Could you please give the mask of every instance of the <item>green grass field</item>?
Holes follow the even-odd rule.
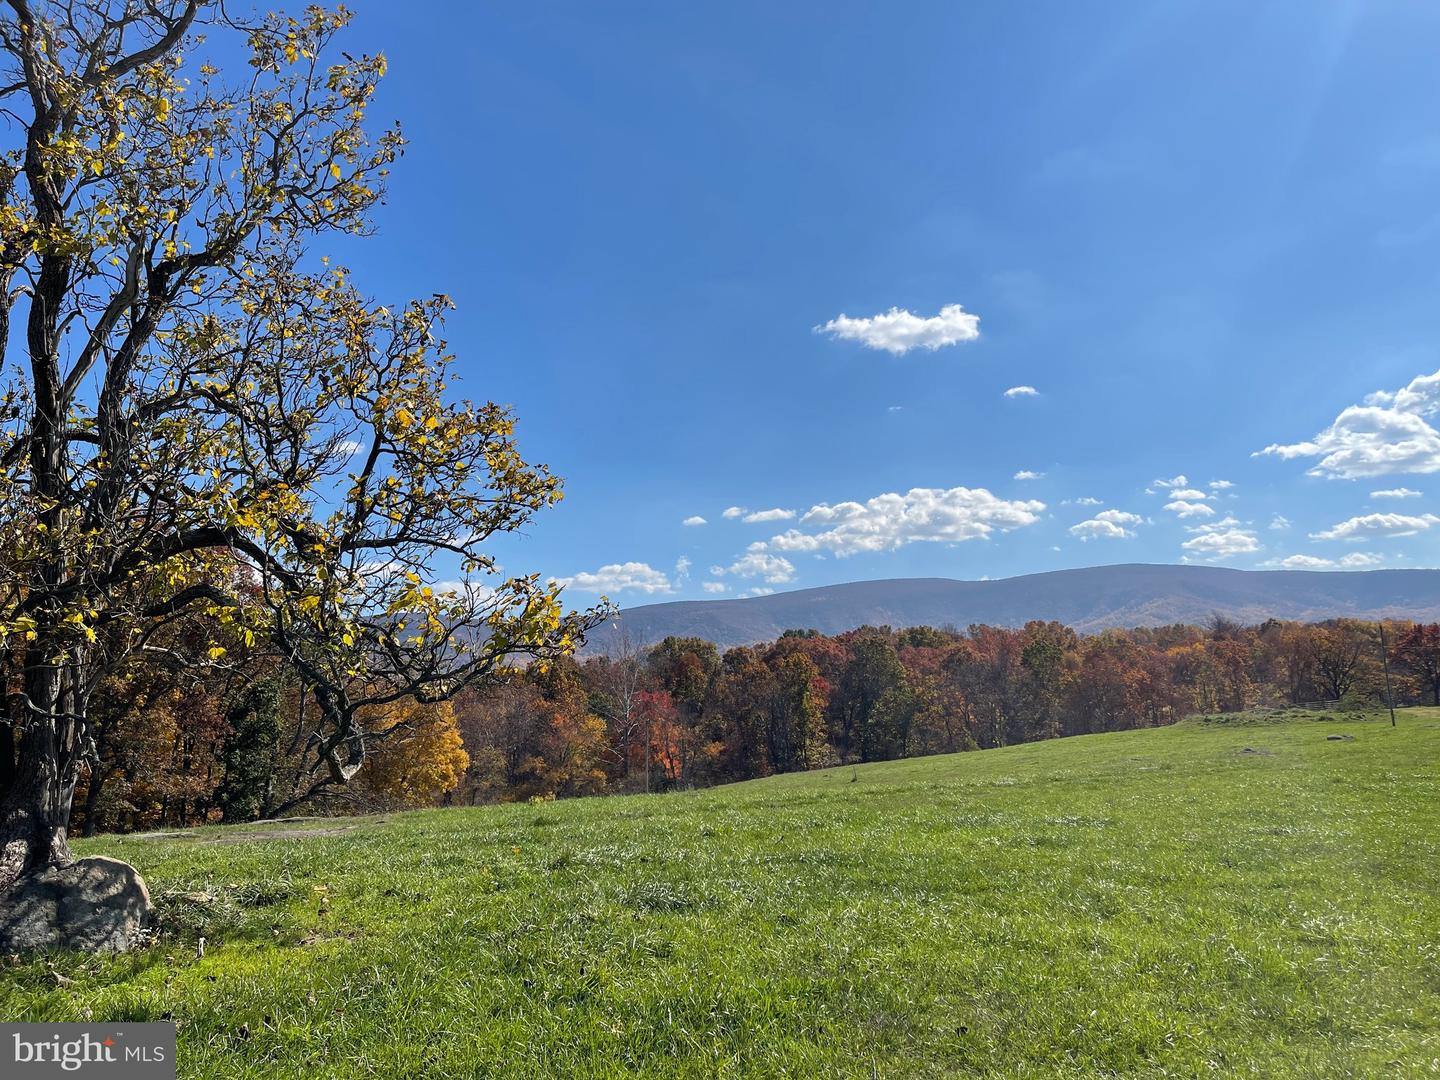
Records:
[[[120,958],[57,957],[11,963],[0,977],[0,1012],[7,1020],[176,1019],[182,1077],[900,1076],[1397,1077],[1440,1075],[1440,710],[1404,710],[1397,729],[1377,716],[1210,722],[788,776],[696,793],[444,811],[84,842],[82,852],[120,855],[142,869],[171,929],[152,950]]]

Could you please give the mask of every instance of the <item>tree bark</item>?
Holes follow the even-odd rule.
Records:
[[[85,816],[82,834],[85,838],[93,837],[97,830],[97,823],[96,819],[101,792],[108,775],[97,762],[92,766],[87,786],[85,805]]]
[[[12,789],[15,778],[15,758],[16,750],[15,727],[12,719],[0,719],[0,801],[4,800]]]
[[[68,844],[68,824],[80,760],[75,720],[62,709],[65,695],[60,694],[60,671],[48,664],[28,671],[26,681],[32,711],[20,736],[15,781],[0,808],[0,892],[11,887],[22,875],[48,866],[63,867],[75,861]]]

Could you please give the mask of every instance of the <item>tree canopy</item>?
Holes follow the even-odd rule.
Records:
[[[0,887],[40,862],[68,860],[64,831],[78,767],[92,746],[86,707],[99,681],[139,659],[161,663],[177,624],[206,636],[210,663],[264,651],[295,670],[315,702],[310,743],[315,785],[344,782],[362,766],[368,736],[359,714],[407,699],[434,703],[531,658],[543,662],[570,651],[596,616],[565,612],[557,588],[534,575],[506,578],[485,548],[490,537],[516,529],[562,496],[559,478],[520,457],[509,410],[452,394],[453,358],[442,335],[445,295],[387,305],[368,297],[345,268],[330,264],[314,243],[329,234],[364,234],[404,143],[398,128],[373,129],[368,117],[385,58],[344,52],[335,42],[350,18],[343,8],[245,19],[201,0],[10,0],[0,19],[5,137],[0,146],[0,331],[7,343],[0,420],[0,640],[13,691],[0,836]],[[448,593],[430,584],[443,558],[477,583]],[[240,50],[247,61],[228,74],[206,57]]]

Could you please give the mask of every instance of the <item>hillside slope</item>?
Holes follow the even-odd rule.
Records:
[[[181,1078],[618,1076],[637,1077],[1338,1077],[1430,1075],[1440,1044],[1440,985],[1434,977],[1435,927],[1440,924],[1440,710],[1403,710],[1396,729],[1383,717],[1199,723],[771,778],[702,792],[203,829],[180,835],[83,840],[79,851],[123,856],[141,868],[163,908],[167,935],[148,954],[116,958],[58,956],[8,964],[0,978],[0,1014],[17,1021],[176,1019]]]
[[[1251,624],[1270,618],[1316,620],[1340,616],[1409,618],[1421,621],[1440,621],[1440,570],[1383,570],[1359,572],[1252,571],[1201,566],[1127,564],[1050,572],[991,581],[960,581],[948,579],[899,579],[856,582],[740,599],[672,602],[624,608],[621,618],[633,642],[647,645],[670,635],[703,637],[725,647],[771,640],[788,628],[812,628],[831,635],[866,624],[964,626],[977,622],[1016,627],[1032,619],[1058,620],[1084,633],[1110,628],[1203,622],[1217,613]],[[604,651],[613,642],[613,627],[592,634],[589,651]]]

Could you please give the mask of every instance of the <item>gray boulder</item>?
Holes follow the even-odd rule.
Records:
[[[80,859],[64,869],[49,868],[27,876],[0,897],[0,952],[20,952],[49,948],[66,948],[97,952],[124,952],[136,944],[154,912],[144,880],[130,864],[106,856]]]

